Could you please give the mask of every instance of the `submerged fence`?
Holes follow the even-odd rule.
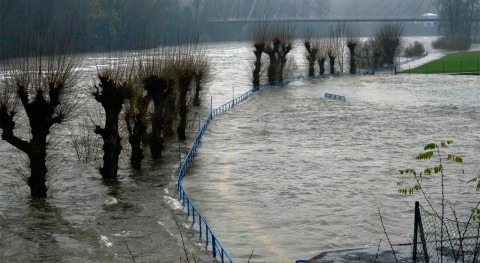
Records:
[[[456,220],[445,219],[441,220],[437,215],[427,212],[417,201],[415,204],[415,216],[413,244],[413,262],[480,262],[480,221],[471,221],[467,223]]]
[[[210,247],[213,257],[220,259],[222,263],[227,262],[233,263],[234,262],[209,225],[206,220],[195,205],[182,185],[182,181],[186,174],[188,169],[192,163],[202,139],[203,135],[214,117],[234,108],[239,104],[243,102],[254,93],[251,89],[243,94],[214,109],[211,102],[211,108],[210,113],[204,123],[200,128],[198,133],[193,142],[185,158],[181,159],[178,175],[177,187],[177,191],[179,195],[179,199],[183,207],[187,206],[187,218],[192,218],[193,224],[198,224],[198,230],[200,235],[200,239],[205,241],[207,251]],[[283,87],[293,81],[303,78],[304,77],[293,77],[279,83],[279,87]],[[260,85],[258,90],[266,90],[272,87],[271,85]],[[297,261],[301,263],[305,261]]]
[[[219,240],[207,222],[186,192],[182,184],[183,179],[196,154],[198,148],[201,142],[202,137],[211,121],[214,117],[234,108],[236,106],[244,101],[254,93],[250,90],[215,109],[213,109],[211,105],[211,110],[209,115],[200,129],[185,158],[180,162],[180,166],[178,174],[178,179],[177,183],[178,187],[179,199],[184,207],[187,206],[187,217],[191,217],[193,224],[197,223],[201,241],[206,241],[206,249],[211,249],[213,257],[218,258],[223,262],[228,262],[233,263],[233,260]],[[267,89],[270,86],[261,86],[261,90]]]

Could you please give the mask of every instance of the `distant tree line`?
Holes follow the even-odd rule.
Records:
[[[329,11],[329,0],[318,1],[308,0],[299,1],[285,0],[195,0],[187,1],[165,0],[17,0],[0,0],[0,57],[22,56],[16,46],[24,43],[28,36],[43,30],[46,34],[50,32],[62,32],[66,30],[73,33],[79,43],[75,50],[80,52],[113,50],[152,47],[157,44],[175,42],[178,32],[184,32],[188,29],[200,32],[200,38],[209,41],[231,39],[237,37],[232,35],[232,27],[240,31],[246,28],[242,25],[225,25],[208,23],[212,19],[224,19],[230,17],[273,17],[296,16],[317,16],[325,14]],[[244,31],[243,37],[248,36]],[[35,43],[28,43],[33,47]]]
[[[308,63],[308,76],[315,76],[315,68],[318,63],[319,76],[323,76],[327,72],[332,75],[339,73],[344,73],[346,68],[346,60],[348,59],[349,74],[357,74],[357,68],[365,69],[372,71],[385,65],[390,65],[394,64],[397,57],[401,54],[404,35],[404,28],[399,24],[388,23],[379,26],[376,31],[374,36],[364,41],[359,38],[356,31],[349,24],[343,23],[338,23],[331,26],[329,31],[325,36],[315,37],[315,34],[308,30],[304,31],[304,38],[303,43],[306,49],[305,57]],[[327,61],[328,72],[325,65]]]
[[[480,0],[437,0],[436,2],[439,13],[441,19],[440,28],[442,35],[443,36],[433,43],[433,48],[442,48],[456,50],[466,50],[470,48],[472,42],[480,39]]]

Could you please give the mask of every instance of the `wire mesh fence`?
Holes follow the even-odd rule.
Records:
[[[413,258],[413,262],[471,262],[475,263],[480,261],[480,221],[458,222],[458,220],[445,219],[441,220],[441,217],[426,210],[416,202],[415,211],[415,216]]]

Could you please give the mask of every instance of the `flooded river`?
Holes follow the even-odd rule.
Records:
[[[385,239],[378,215],[379,206],[393,243],[408,243],[412,234],[414,200],[422,200],[421,195],[403,196],[397,193],[398,170],[406,167],[423,168],[427,163],[413,160],[427,142],[451,139],[454,143],[450,150],[464,158],[464,165],[447,167],[447,198],[460,213],[467,210],[478,198],[472,186],[464,184],[468,179],[478,174],[480,149],[480,78],[476,76],[459,76],[375,75],[295,81],[283,88],[275,88],[257,93],[241,106],[214,119],[205,135],[191,170],[184,180],[184,186],[235,262],[246,262],[254,249],[251,262],[292,262],[296,259],[313,257],[322,251],[357,247],[376,246],[379,239]],[[56,170],[53,196],[43,201],[29,200],[25,187],[17,187],[18,179],[12,179],[12,163],[19,162],[20,156],[3,140],[0,145],[0,262],[185,262],[181,231],[188,250],[195,254],[198,262],[212,262],[210,254],[201,248],[198,237],[175,198],[175,178],[178,166],[178,143],[170,144],[163,161],[144,160],[144,170],[136,172],[129,168],[125,152],[118,183],[103,183],[95,167],[77,161],[66,138],[57,151],[61,163]],[[214,79],[208,95],[213,97],[213,105],[217,106],[248,90],[251,53],[247,43],[222,43],[208,46],[208,54],[214,66]],[[424,181],[437,205],[439,187],[437,179]],[[77,125],[73,122],[57,131],[65,138],[76,131]],[[325,100],[325,92],[347,96],[345,101]],[[98,55],[92,55],[85,60],[86,68],[93,66]],[[88,86],[95,73],[87,70],[83,86]],[[296,55],[301,68],[303,53],[299,50]],[[89,101],[88,89],[80,90]],[[188,145],[183,143],[179,148],[185,153]],[[207,108],[197,110],[203,115]]]

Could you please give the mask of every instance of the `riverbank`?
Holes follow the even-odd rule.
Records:
[[[465,53],[477,51],[480,52],[480,43],[472,44],[472,45],[468,52],[452,52],[444,50],[435,49],[431,48],[428,49],[428,55],[413,61],[398,66],[397,70],[401,73],[429,74],[440,73],[446,73],[444,74],[453,73],[457,74],[459,73],[466,72],[470,70],[478,72],[478,63],[475,63],[480,59],[477,52],[477,57],[474,58],[466,56],[467,57],[461,57],[464,55],[454,55],[460,53]],[[458,63],[463,59],[473,61],[470,66],[465,65]],[[448,57],[450,55],[453,57]]]

